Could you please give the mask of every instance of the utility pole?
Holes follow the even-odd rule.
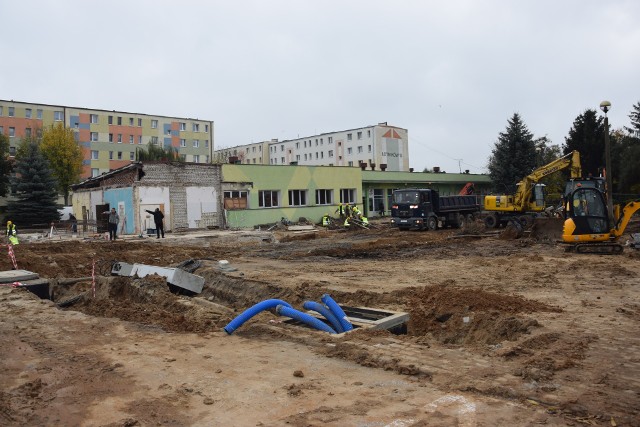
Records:
[[[611,108],[611,103],[608,101],[602,101],[600,104],[600,108],[604,113],[605,149],[606,187],[607,193],[607,206],[610,225],[611,227],[615,222],[613,215],[613,198],[612,175],[610,151],[610,143],[609,126],[607,113]]]

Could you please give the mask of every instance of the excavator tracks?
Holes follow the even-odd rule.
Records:
[[[618,243],[605,242],[601,243],[584,243],[574,244],[568,247],[567,250],[568,251],[585,254],[607,254],[618,255],[623,253],[624,247]]]

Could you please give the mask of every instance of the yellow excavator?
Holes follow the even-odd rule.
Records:
[[[624,232],[632,215],[640,209],[640,200],[630,202],[625,205],[620,213],[619,205],[614,214],[614,218],[609,218],[605,194],[597,188],[579,187],[570,194],[567,200],[568,209],[566,213],[567,218],[564,223],[562,237],[562,241],[568,245],[567,250],[582,253],[596,253],[619,254],[623,252],[623,246],[616,241]]]
[[[484,217],[485,225],[489,228],[494,228],[501,225],[506,225],[508,221],[515,219],[525,228],[531,225],[535,214],[545,211],[544,184],[537,183],[543,178],[557,171],[570,167],[570,175],[572,179],[581,178],[582,174],[579,151],[574,151],[535,170],[518,183],[515,195],[489,195],[484,198],[484,211],[489,214]]]

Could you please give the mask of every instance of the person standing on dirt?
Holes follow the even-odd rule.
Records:
[[[72,233],[77,233],[77,220],[74,214],[70,212],[69,216],[69,220],[71,223],[71,227]]]
[[[108,225],[109,237],[111,241],[115,241],[117,237],[117,228],[119,221],[119,216],[116,211],[115,208],[111,208],[111,212],[107,211],[103,213],[109,215],[108,220]]]
[[[343,204],[341,202],[335,212],[335,213],[339,213],[340,219],[343,220],[344,220],[345,214],[345,208]]]
[[[155,211],[145,210],[147,212],[153,215],[156,228],[157,237],[159,240],[160,236],[161,234],[163,239],[165,237],[164,233],[163,220],[164,216],[162,212],[157,208],[156,207]]]

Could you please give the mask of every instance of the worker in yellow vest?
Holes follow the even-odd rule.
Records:
[[[331,221],[330,217],[328,213],[326,213],[322,218],[322,225],[323,227],[327,227],[330,225]]]

